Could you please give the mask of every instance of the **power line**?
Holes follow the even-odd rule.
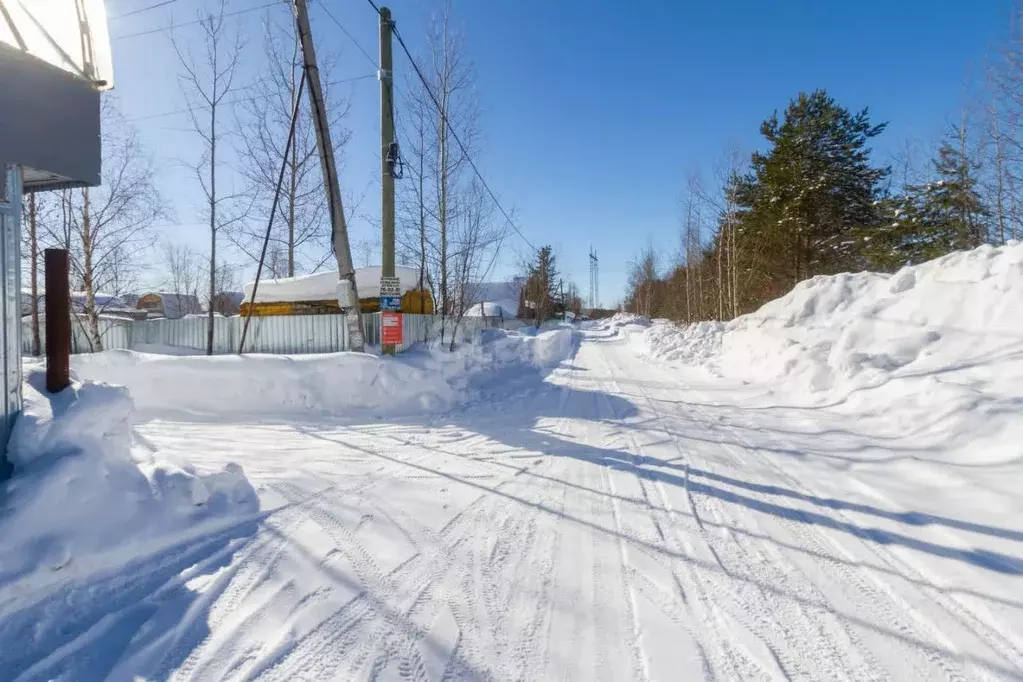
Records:
[[[161,113],[142,116],[125,119],[125,122],[135,122],[171,116],[190,112],[192,110],[188,107]],[[373,78],[375,78],[377,74],[367,74],[359,76],[341,79],[325,83],[325,86],[329,86]],[[253,99],[265,99],[274,96],[274,93],[249,97],[242,97],[224,102],[221,104],[229,105],[241,103]],[[242,86],[237,88],[233,88],[232,91],[242,90],[250,86]],[[195,109],[205,109],[209,107],[195,107]]]
[[[505,218],[508,224],[533,251],[539,251],[520,230],[503,207],[478,168],[465,146],[452,127],[447,115],[405,43],[396,26],[392,22],[392,31],[402,49],[406,55],[429,96],[435,105],[448,130],[460,149],[465,158],[495,204]],[[368,0],[369,4],[379,11],[373,0]]]
[[[194,20],[175,24],[162,28],[153,29],[111,37],[110,41],[120,40],[148,35],[163,32],[168,32],[174,29],[201,23],[206,20],[201,18]],[[245,9],[222,14],[221,17],[229,17],[236,16],[277,6],[279,2],[270,2],[265,4]]]
[[[356,39],[340,22],[330,11],[325,4],[320,3],[320,6],[327,15],[350,40],[369,61],[376,67],[378,68],[377,61]]]
[[[109,21],[121,19],[130,16],[142,13],[178,2],[180,0],[162,0],[162,1],[149,6],[130,11],[114,16],[108,18]]]

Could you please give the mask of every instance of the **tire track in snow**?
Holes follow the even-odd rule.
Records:
[[[418,535],[426,538],[437,547],[450,548],[457,545],[458,537],[452,543],[452,537],[475,528],[493,526],[488,522],[494,518],[494,512],[486,510],[488,498],[496,497],[485,493],[464,508],[438,533],[424,527],[418,527],[410,533],[405,524],[395,524],[402,528],[406,537],[411,538]],[[423,562],[424,555],[420,549],[419,554],[397,568],[390,578],[394,581],[409,581],[420,586],[423,576],[415,567]],[[408,641],[402,647],[391,642],[386,645],[385,649],[371,667],[370,676],[380,671],[390,663],[393,655],[398,654],[403,650],[410,651]],[[438,558],[443,558],[443,565],[438,561],[424,571],[426,579],[435,578],[438,571],[450,564],[449,557],[442,557],[438,551]],[[467,581],[463,574],[461,580],[465,588],[459,592],[467,596],[471,601],[478,590],[478,585],[471,589],[467,587],[473,583]],[[418,665],[413,661],[398,662],[398,667],[414,668]],[[364,576],[368,580],[386,582],[386,576]],[[457,617],[459,612],[463,610],[457,602],[450,605]],[[470,604],[468,611],[478,613],[487,610]],[[383,515],[395,518],[393,509],[382,510]],[[514,476],[498,485],[502,488],[514,482]],[[467,614],[463,614],[462,620],[469,620],[471,625],[477,620]],[[406,613],[409,613],[424,600],[419,599]],[[328,522],[327,527],[333,530],[338,530]],[[399,629],[390,627],[392,633]],[[320,517],[316,516],[318,521],[325,521]]]
[[[925,648],[925,658],[945,671],[950,679],[962,679],[963,672],[957,667],[964,663],[973,670],[972,674],[1005,673],[991,670],[981,659],[954,659],[949,655],[962,649],[924,611],[936,605],[942,609],[994,654],[1013,658],[1011,664],[1023,669],[1020,650],[1001,634],[991,628],[957,600],[933,588],[924,587],[928,582],[912,566],[876,544],[859,537],[840,540],[832,533],[807,528],[812,524],[798,508],[796,513],[803,522],[787,519],[792,534],[816,550],[808,557],[820,565],[830,548],[845,558],[846,562],[828,562],[821,567],[830,569],[835,566],[846,578],[842,583],[856,585],[860,594],[873,594],[879,603],[894,602],[901,608],[886,612],[881,622],[899,624],[899,630],[921,643],[936,641],[941,647],[931,645]],[[919,592],[923,598],[910,600],[897,589],[892,581],[882,580],[875,572],[865,568],[859,571],[852,570],[849,563],[857,563],[859,557],[846,546],[850,541],[879,560],[896,576],[900,576],[907,592]],[[768,457],[759,457],[778,477],[794,490],[805,495],[813,496],[812,492]],[[723,450],[738,466],[748,468],[748,463],[737,446],[723,446]],[[830,510],[850,528],[857,528],[856,523],[840,510]],[[757,449],[744,435],[734,430],[735,436],[753,452]],[[771,500],[766,494],[753,492],[751,496],[768,504]],[[900,614],[908,614],[917,626],[910,626]],[[781,438],[782,445],[795,450],[794,444]],[[697,411],[709,418],[704,409],[697,407]]]
[[[467,529],[487,528],[489,537],[497,538],[489,543],[471,543],[467,549],[471,570],[460,572],[461,588],[457,593],[468,596],[469,605],[452,605],[456,617],[470,624],[464,628],[467,648],[478,635],[476,623],[484,624],[492,636],[488,655],[500,662],[498,669],[511,678],[535,679],[544,666],[546,658],[537,661],[536,653],[544,648],[537,639],[550,619],[552,592],[555,586],[552,576],[562,534],[547,518],[543,510],[559,510],[565,500],[565,487],[549,482],[542,485],[529,484],[519,475],[547,460],[532,454],[533,464],[521,468],[493,488],[493,492],[484,492],[441,531],[441,536],[448,534],[456,524],[464,524]],[[540,581],[538,598],[531,602],[518,592],[527,578]],[[535,397],[534,402],[548,398],[555,390],[558,394],[558,414],[564,408],[568,393],[564,388],[548,389]],[[518,556],[515,566],[494,572],[500,557]],[[533,506],[533,510],[522,515],[520,505],[502,496],[507,495]],[[460,459],[475,460],[473,456],[457,453],[443,453]],[[489,532],[496,526],[509,532]],[[483,596],[482,602],[476,602],[476,592]],[[535,547],[543,551],[538,554],[531,550]],[[405,440],[391,436],[400,442]]]
[[[694,568],[688,571],[680,560],[672,571],[675,587],[673,604],[685,610],[688,601],[677,571],[686,573],[685,583],[693,587],[700,608],[699,619],[712,629],[716,668],[727,670],[729,679],[749,679],[763,676],[774,679],[787,679],[787,675],[779,665],[775,652],[754,631],[748,623],[747,613],[751,607],[745,603],[741,609],[726,609],[721,597],[730,593],[733,588],[718,581],[710,589]],[[636,474],[636,480],[641,488],[652,519],[662,539],[666,541],[665,533],[657,520],[641,475]],[[603,357],[615,395],[624,394],[615,377],[605,350]],[[678,538],[674,544],[685,555],[693,556],[693,546]],[[644,456],[638,442],[630,434],[629,439],[632,443],[634,472],[636,455]],[[721,567],[721,561],[710,542],[704,542],[714,562]],[[700,653],[706,657],[707,650],[696,636]],[[663,510],[670,509],[666,499],[662,497]],[[703,535],[702,525],[698,524],[697,536]],[[705,669],[712,664],[705,658]]]
[[[859,670],[866,677],[875,677],[880,674],[864,668],[864,664],[879,667],[878,660],[851,630],[826,609],[820,609],[819,619],[812,618],[803,606],[791,600],[782,600],[782,610],[773,608],[768,611],[772,615],[789,612],[789,616],[773,620],[784,630],[790,630],[785,626],[796,618],[808,624],[819,636],[818,640],[830,654],[833,661],[841,661],[840,665],[827,667],[832,671]],[[794,565],[781,559],[781,553],[775,550],[774,554],[788,570],[774,570],[779,567],[774,562],[761,562],[771,575],[766,578],[762,575],[756,577],[761,581],[769,584],[788,586],[788,591],[794,594],[815,596],[824,605],[829,601],[809,577]],[[732,548],[733,542],[746,554],[728,561],[734,572],[751,565],[749,561],[750,554],[741,549],[742,544],[733,534],[729,533],[729,541],[719,546],[727,551]],[[710,496],[705,502],[714,513],[716,525],[726,528],[730,525],[725,505],[717,498]],[[943,670],[950,679],[958,679],[958,672],[932,650],[924,651],[924,659]],[[888,600],[877,594],[870,602],[887,606],[880,623],[902,622]],[[786,519],[779,519],[778,525],[789,525],[798,537],[806,538],[814,534],[800,524]],[[663,423],[664,418],[642,386],[638,386],[651,408]],[[731,519],[740,528],[744,522],[752,521],[759,528],[751,514]],[[748,466],[730,452],[726,452],[739,470],[749,470]],[[682,455],[682,448],[672,430],[662,429],[667,434]],[[914,631],[907,625],[900,625],[901,631],[922,640],[920,633]],[[763,599],[768,602],[779,603],[774,595],[760,590]],[[844,647],[835,642],[835,637],[852,643],[854,647]],[[860,588],[856,604],[862,603],[862,595],[872,593]],[[805,641],[791,633],[786,636],[794,643]],[[913,665],[907,665],[901,674],[912,674]],[[792,580],[797,575],[804,579],[798,584]],[[842,661],[852,654],[855,658],[850,661]],[[710,417],[704,411],[699,410],[706,419]],[[791,610],[788,606],[795,606],[795,614]],[[715,556],[720,562],[720,556],[715,552]],[[768,543],[766,551],[772,551]],[[689,501],[695,506],[690,494]]]
[[[778,656],[786,671],[803,671],[802,676],[810,673],[802,666],[806,654],[790,655],[789,650],[799,650],[801,642],[816,641],[811,651],[825,650],[824,662],[830,662],[824,668],[844,677],[846,671],[855,671],[853,679],[871,679],[879,676],[880,665],[877,659],[850,630],[828,609],[815,609],[816,617],[808,612],[805,604],[791,599],[778,599],[776,594],[754,589],[749,598],[743,597],[738,614],[751,630],[755,628],[746,617],[751,613],[756,613],[765,633],[784,632],[786,645],[772,647],[772,655]],[[777,561],[767,561],[763,552],[773,550],[768,543],[763,549],[749,548],[732,534],[728,534],[725,543],[715,543],[712,536],[706,532],[688,482],[688,468],[687,464],[683,478],[686,503],[691,509],[699,531],[715,560],[731,574],[757,564],[761,566],[760,582],[783,586],[783,590],[793,594],[815,594],[823,604],[828,600],[808,581],[794,581],[794,577],[803,575],[791,564],[786,565],[780,552],[772,551]],[[711,497],[706,501],[718,520],[716,526],[726,527],[724,507],[720,500]],[[647,391],[639,381],[635,385],[659,421],[664,422],[664,417]],[[685,455],[671,428],[661,428],[679,454],[675,461]],[[656,486],[665,509],[672,509],[663,482],[656,480]],[[739,588],[732,587],[730,592],[738,597],[751,590],[748,584]],[[714,548],[715,544],[724,551],[725,561]],[[819,674],[821,666],[817,665],[813,674]],[[765,579],[762,573],[766,569],[770,575]],[[765,609],[761,603],[772,603]],[[737,616],[737,611],[731,610],[731,616]],[[642,451],[633,437],[633,444]],[[793,624],[802,624],[794,631]],[[656,478],[656,471],[648,474]]]
[[[880,580],[873,572],[867,571],[871,585],[863,579],[862,571],[854,571],[847,563],[823,560],[829,555],[828,548],[837,550],[853,563],[856,557],[840,546],[830,535],[808,527],[806,523],[787,518],[779,518],[776,524],[786,527],[789,534],[797,539],[796,545],[804,548],[809,561],[820,567],[813,573],[817,576],[832,575],[837,571],[844,577],[837,583],[858,596],[850,601],[858,612],[864,603],[872,605],[875,610],[867,620],[889,625],[893,624],[908,644],[918,651],[931,666],[941,670],[948,680],[963,679],[959,665],[948,654],[958,648],[936,628],[933,621],[922,616],[917,609],[894,592],[892,585]],[[800,574],[813,593],[824,603],[829,602],[816,586],[814,579],[790,562],[782,559],[792,571],[781,572],[780,580],[791,583],[792,576]],[[720,448],[740,471],[750,471],[749,462],[737,453],[738,447],[721,444]],[[780,478],[796,489],[805,492],[805,488],[768,458],[762,456]],[[681,389],[676,389],[674,396],[681,398],[710,423],[715,423],[705,409],[684,399]],[[838,622],[833,625],[855,642],[861,642],[844,623]],[[767,494],[745,491],[744,495],[769,503]],[[874,661],[878,660],[860,643],[861,654]],[[720,500],[714,498],[708,503],[721,509],[725,507]],[[741,434],[733,431],[734,435],[754,449],[749,440]],[[677,438],[672,430],[663,430],[677,445]],[[910,625],[902,615],[909,614],[917,626]],[[935,640],[944,646],[938,647],[925,643]],[[773,554],[779,558],[785,555],[776,549]],[[912,665],[903,669],[911,675]],[[976,663],[966,661],[971,668],[976,668]],[[884,610],[879,614],[875,611],[879,605]],[[657,411],[647,394],[651,408]],[[847,588],[854,584],[855,591]],[[822,536],[827,545],[822,544]]]
[[[920,592],[926,601],[921,605],[911,604],[907,598],[896,593],[893,585],[881,580],[871,572],[870,577],[878,586],[906,605],[907,609],[919,613],[921,622],[937,636],[949,642],[949,648],[953,650],[957,648],[937,627],[934,620],[922,612],[929,607],[929,603],[937,606],[959,623],[997,655],[1001,655],[1007,663],[1023,670],[1023,648],[988,622],[955,596],[942,592],[937,586],[928,586],[930,582],[913,564],[875,542],[867,542],[862,538],[857,538],[856,542],[865,548],[893,572],[906,578],[907,591]],[[764,458],[769,466],[793,489],[805,495],[814,496],[812,492],[768,458]],[[823,533],[824,537],[830,546],[847,558],[853,558],[845,544],[830,533]],[[850,527],[856,527],[856,522],[841,510],[836,509],[832,512]],[[795,450],[795,445],[783,439],[783,445]]]

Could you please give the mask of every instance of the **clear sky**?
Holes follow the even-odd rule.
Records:
[[[601,302],[611,304],[623,295],[628,260],[650,242],[668,257],[677,243],[679,195],[688,173],[700,169],[708,175],[729,140],[748,151],[759,145],[758,123],[800,91],[823,87],[850,109],[869,106],[874,120],[890,122],[875,146],[882,160],[908,137],[934,138],[960,112],[968,85],[981,77],[987,55],[1009,35],[1012,0],[779,0],[653,1],[630,0],[453,0],[454,22],[464,33],[477,76],[485,141],[477,163],[530,242],[555,246],[562,271],[586,291],[588,280],[587,248],[591,243],[600,255]],[[178,68],[166,31],[121,40],[116,37],[192,20],[204,0],[176,0],[167,6],[111,21],[118,98],[160,163],[164,195],[175,211],[166,231],[201,248],[207,236],[197,217],[198,189],[177,161],[198,155],[184,115],[156,116],[185,106],[176,79]],[[342,183],[347,193],[365,197],[352,230],[356,241],[375,233],[368,220],[378,215],[378,85],[368,78],[346,85],[353,102],[347,125],[353,134],[343,162]],[[342,52],[334,79],[372,74],[375,68],[323,11],[323,3],[371,55],[377,52],[377,18],[365,0],[314,0],[310,9],[316,43]],[[392,0],[389,5],[404,37],[416,50],[428,19],[441,0]],[[261,10],[235,18],[249,39],[242,78],[250,78],[260,64]],[[497,276],[510,274],[528,248],[514,237]],[[107,0],[111,17],[154,4],[157,0]],[[269,0],[230,0],[229,12],[260,6]],[[198,37],[198,26],[177,29],[182,40]],[[408,64],[396,53],[396,70]]]

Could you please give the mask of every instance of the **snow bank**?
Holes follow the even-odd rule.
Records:
[[[329,271],[294,277],[260,281],[255,301],[267,303],[282,302],[327,300],[336,300],[338,276],[337,271]],[[356,284],[360,298],[379,298],[381,271],[380,267],[356,268]],[[417,288],[419,281],[419,274],[416,268],[405,266],[395,266],[395,274],[400,278],[402,293]],[[244,284],[244,301],[250,299],[254,282]]]
[[[722,338],[722,363],[732,371],[741,371],[760,379],[793,382],[815,391],[848,393],[859,388],[881,385],[895,375],[941,373],[966,366],[987,364],[1008,353],[1018,355],[1023,349],[1023,243],[1000,247],[985,246],[968,252],[958,252],[915,267],[908,267],[891,276],[869,273],[815,278],[798,284],[792,292],[729,324]]]
[[[985,389],[1002,395],[1013,392],[1012,382],[1023,378],[1023,244],[1013,243],[1000,247],[984,246],[971,251],[959,252],[891,274],[864,273],[817,277],[800,283],[788,294],[725,325],[706,323],[679,329],[666,324],[653,325],[640,342],[650,356],[711,365],[726,375],[784,386],[817,395],[821,399],[844,396],[861,389],[881,386],[894,378],[933,377],[972,367],[971,382],[983,382]]]
[[[613,328],[620,328],[628,326],[650,327],[651,321],[648,317],[627,313],[617,313],[608,320],[603,322],[604,325]]]
[[[30,372],[24,388],[26,409],[13,428],[9,451],[16,468],[14,477],[5,484],[4,514],[0,526],[0,588],[10,581],[45,568],[54,571],[84,569],[99,555],[116,549],[130,558],[133,545],[158,546],[162,538],[176,537],[186,532],[258,511],[258,497],[239,466],[231,464],[222,472],[202,476],[186,464],[175,463],[155,453],[132,448],[133,401],[124,387],[85,382],[76,384],[54,397],[44,392],[44,373]]]
[[[533,328],[526,328],[516,333],[498,329],[485,329],[480,331],[479,342],[476,347],[475,364],[480,367],[503,367],[519,365],[529,365],[539,368],[552,368],[573,356],[576,349],[578,336],[571,328],[561,327],[539,333]]]
[[[471,400],[482,375],[495,370],[529,372],[552,368],[575,353],[575,334],[568,328],[539,333],[482,329],[474,343],[464,344],[452,354],[438,348],[413,351],[393,359],[354,353],[293,356],[265,355],[194,357],[167,357],[119,350],[74,357],[74,369],[81,377],[128,386],[139,409],[149,416],[181,411],[211,415],[246,415],[252,417],[300,417],[347,416],[369,413],[376,417],[443,409]]]
[[[688,365],[705,365],[715,362],[720,352],[721,335],[725,327],[721,322],[704,322],[683,326],[677,326],[665,321],[659,321],[640,335],[638,341],[641,351],[653,358],[683,362]]]

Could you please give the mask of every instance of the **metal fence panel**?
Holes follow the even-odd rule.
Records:
[[[302,316],[252,317],[244,351],[248,353],[302,354],[339,352],[345,349],[344,338],[344,315],[303,315]],[[244,318],[238,317],[239,328],[244,324]]]
[[[246,353],[294,354],[334,353],[349,349],[347,328],[343,315],[256,316],[251,319],[244,349]],[[208,318],[197,316],[173,320],[167,319],[136,321],[100,318],[100,333],[104,349],[130,349],[159,352],[166,349],[204,354],[207,344]],[[522,326],[522,321],[493,318],[464,318],[456,323],[434,315],[403,314],[403,342],[398,351],[405,351],[416,343],[437,341],[443,338],[446,343],[454,336],[457,344],[471,341],[479,329],[490,327],[518,328]],[[244,317],[214,317],[214,354],[232,354],[237,352],[244,322]],[[94,353],[83,317],[77,315],[73,324],[72,353]],[[362,315],[367,346],[379,346],[381,332],[381,313]],[[23,321],[22,353],[31,353],[31,334],[30,323],[27,318]],[[40,324],[41,341],[45,349],[45,334]]]

